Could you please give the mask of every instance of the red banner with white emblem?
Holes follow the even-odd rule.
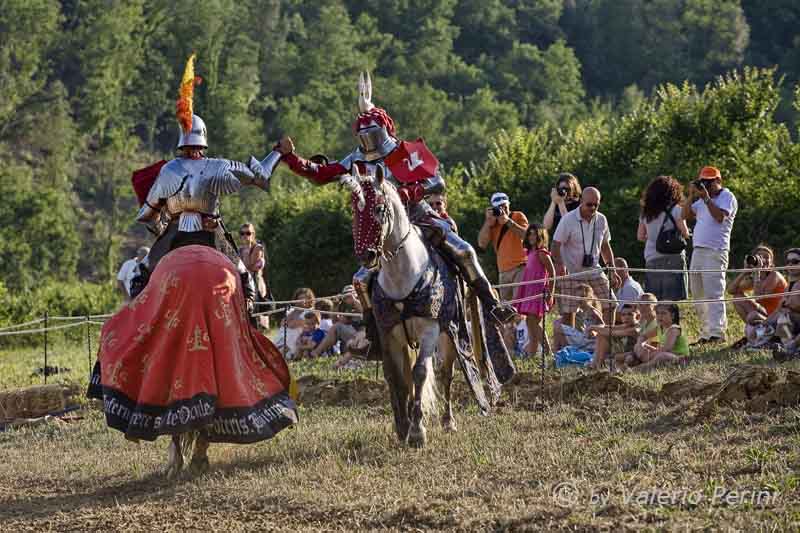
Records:
[[[423,139],[419,138],[415,142],[403,141],[383,160],[391,172],[401,183],[412,183],[435,176],[438,169],[439,161],[425,144]]]

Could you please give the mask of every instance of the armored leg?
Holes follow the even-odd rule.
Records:
[[[369,347],[367,353],[367,360],[381,360],[381,353],[377,325],[373,312],[370,293],[372,284],[377,270],[362,267],[353,275],[353,284],[358,298],[362,305],[363,318],[366,331],[366,337],[369,342]]]
[[[516,312],[512,306],[499,301],[479,263],[474,248],[452,231],[448,231],[438,248],[442,252],[457,265],[466,282],[471,286],[480,300],[488,306],[493,317],[500,323],[507,323],[513,318]]]

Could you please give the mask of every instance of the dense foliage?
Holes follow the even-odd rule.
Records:
[[[791,105],[800,50],[796,36],[800,7],[790,0],[765,3],[752,0],[419,0],[213,0],[187,5],[161,0],[6,0],[0,13],[0,219],[0,279],[10,292],[27,290],[47,280],[108,282],[129,250],[149,240],[145,231],[130,224],[137,206],[129,183],[131,171],[172,153],[177,131],[173,113],[179,75],[186,57],[195,50],[203,83],[197,90],[195,107],[209,125],[211,154],[239,159],[262,154],[285,132],[293,136],[301,154],[325,153],[337,158],[353,148],[349,125],[355,110],[355,79],[362,68],[373,72],[376,102],[391,111],[403,138],[424,137],[441,160],[449,178],[452,208],[467,238],[474,241],[486,194],[505,187],[532,219],[543,213],[550,181],[557,171],[570,170],[605,190],[604,208],[616,229],[618,250],[635,259],[640,255],[632,234],[639,190],[649,177],[665,172],[688,178],[705,162],[722,167],[743,208],[736,228],[737,252],[762,238],[782,247],[792,238],[788,213],[796,199],[797,150],[792,141],[794,111]],[[345,283],[353,269],[345,195],[333,187],[318,189],[282,170],[269,197],[255,190],[224,201],[229,227],[253,219],[271,252],[274,289],[282,297],[304,283],[327,293]],[[779,67],[776,72],[743,72],[744,66]],[[727,79],[702,89],[728,71]]]

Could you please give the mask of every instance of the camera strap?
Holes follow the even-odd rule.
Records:
[[[500,230],[497,241],[496,240],[495,247],[496,254],[499,250],[502,240],[508,231],[508,225],[503,225],[503,226]],[[511,214],[510,212],[508,216],[511,221]]]
[[[587,223],[587,226],[594,224],[592,231],[592,238],[591,247],[588,253],[586,250],[585,245],[585,237],[583,227],[583,219],[579,216],[580,226],[581,230],[583,249],[584,255],[592,255],[593,257],[593,252],[595,244],[596,234],[596,225],[597,215],[594,216],[594,220],[590,223]]]

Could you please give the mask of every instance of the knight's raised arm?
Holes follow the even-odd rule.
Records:
[[[282,161],[284,161],[293,173],[302,176],[319,185],[325,184],[338,181],[339,177],[349,172],[348,168],[338,162],[327,163],[321,164],[301,158],[293,152],[283,156]]]

